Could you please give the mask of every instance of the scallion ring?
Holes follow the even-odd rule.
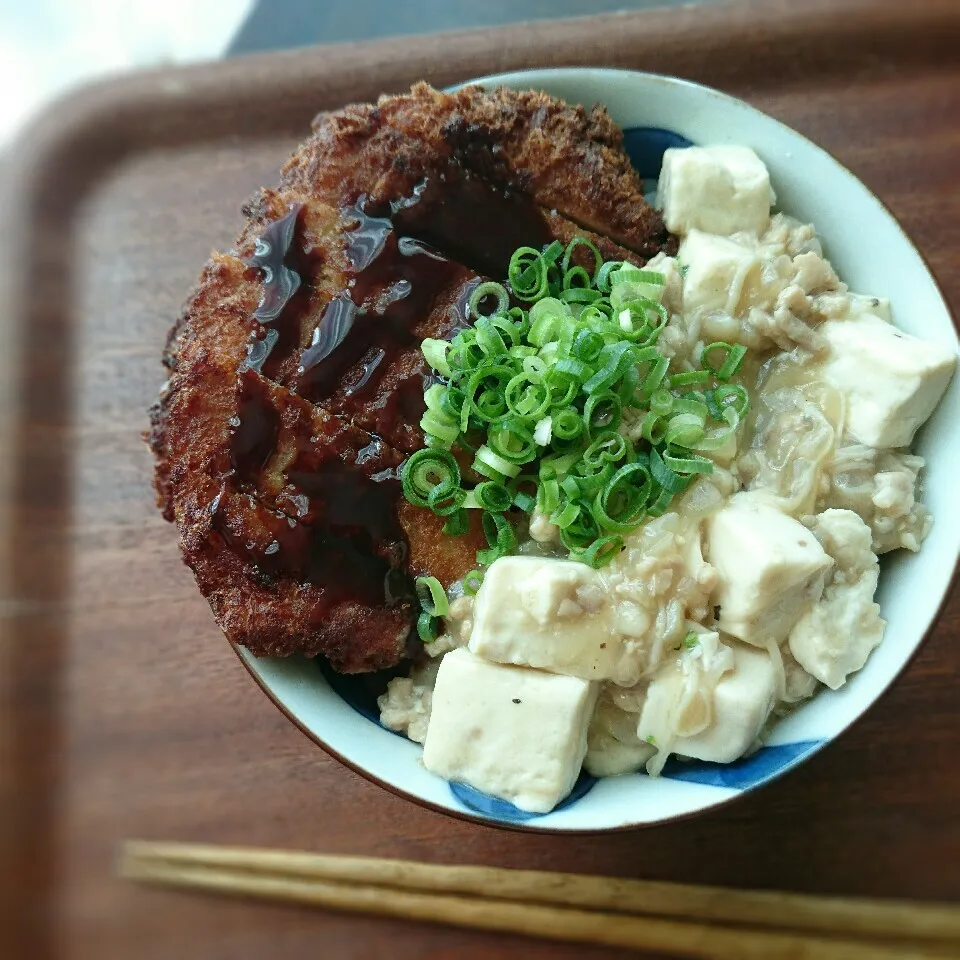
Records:
[[[423,611],[433,617],[445,617],[449,610],[449,603],[446,593],[438,579],[433,576],[421,577],[416,578],[415,584],[417,596]]]
[[[430,494],[439,488],[447,495],[459,486],[461,479],[459,467],[455,459],[448,451],[428,448],[414,452],[404,465],[401,474],[401,482],[404,495],[410,502],[422,507],[427,507]]]
[[[443,534],[451,536],[463,536],[469,531],[469,515],[466,509],[461,508],[448,516],[442,530]]]
[[[436,618],[423,611],[419,616],[417,622],[417,631],[420,638],[424,643],[429,643],[435,641],[439,634],[439,622]]]
[[[478,552],[478,561],[485,566],[492,564],[495,560],[512,552],[517,546],[516,534],[504,514],[485,512],[482,518],[483,529],[489,545],[488,550]]]
[[[462,580],[462,584],[464,595],[470,597],[475,596],[481,587],[484,577],[483,573],[479,570],[475,569],[468,573]]]
[[[567,245],[561,263],[561,270],[566,274],[570,269],[574,252],[579,247],[584,247],[592,254],[594,262],[593,270],[587,271],[588,285],[596,283],[599,272],[604,265],[602,256],[594,243],[584,237],[576,236]]]
[[[621,551],[624,545],[622,536],[613,534],[599,537],[583,550],[574,551],[574,558],[597,570],[611,562]]]

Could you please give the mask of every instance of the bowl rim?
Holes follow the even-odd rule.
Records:
[[[697,809],[652,820],[601,827],[583,827],[569,828],[537,825],[536,821],[517,822],[494,819],[479,813],[453,809],[415,795],[373,773],[346,757],[306,726],[272,690],[250,663],[257,657],[226,640],[250,677],[279,711],[311,741],[340,763],[367,781],[425,809],[483,827],[520,833],[569,836],[588,836],[650,829],[707,815],[741,801],[806,763],[855,729],[897,683],[927,643],[939,622],[960,578],[960,550],[942,595],[926,628],[907,658],[869,704],[842,730],[756,784]],[[958,317],[928,259],[915,243],[898,218],[877,194],[829,151],[790,126],[746,101],[718,89],[683,78],[638,70],[582,66],[568,66],[504,72],[477,77],[445,88],[449,93],[471,86],[512,86],[529,76],[533,87],[554,79],[575,78],[586,74],[636,78],[683,87],[725,101],[758,116],[827,156],[834,164],[857,182],[878,204],[926,270],[952,324],[954,337],[959,349]]]

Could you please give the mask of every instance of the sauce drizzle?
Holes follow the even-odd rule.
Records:
[[[298,218],[302,204],[293,204],[289,213],[281,219],[271,222],[255,241],[254,253],[246,262],[248,266],[260,269],[263,275],[263,290],[260,302],[252,317],[268,324],[276,320],[301,285],[301,276],[285,262],[293,240]]]

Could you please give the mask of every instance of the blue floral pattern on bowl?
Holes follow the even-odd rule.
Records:
[[[795,765],[823,744],[823,740],[815,739],[762,747],[749,756],[728,764],[671,758],[665,766],[661,776],[667,779],[742,791],[752,788]],[[380,726],[377,697],[384,692],[390,679],[406,674],[406,665],[387,671],[365,675],[341,675],[336,673],[323,661],[318,661],[322,674],[333,691],[352,708],[367,720]],[[450,783],[450,790],[453,796],[470,811],[493,820],[508,823],[524,823],[542,815],[522,810],[508,802],[481,792],[463,783]],[[554,810],[563,810],[586,796],[598,781],[583,771],[570,794]],[[403,734],[389,731],[400,738]],[[641,772],[634,776],[647,776]]]
[[[741,790],[749,789],[775,776],[799,762],[810,753],[814,752],[823,744],[824,740],[807,740],[792,743],[764,746],[748,756],[728,764],[700,761],[688,761],[672,758],[667,762],[661,775],[670,779]]]
[[[494,820],[510,823],[523,823],[543,815],[523,810],[507,801],[479,791],[464,783],[450,782],[450,791],[456,799],[471,811]],[[565,809],[584,797],[597,784],[597,779],[582,771],[570,794],[557,805],[554,810]]]
[[[686,148],[694,145],[690,140],[677,133],[660,128],[645,127],[624,129],[624,145],[633,165],[645,182],[648,191],[655,186],[659,176],[665,151],[671,148]]]

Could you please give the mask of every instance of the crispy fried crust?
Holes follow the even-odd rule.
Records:
[[[323,180],[337,156],[358,151],[363,158],[388,150],[394,161],[386,179],[381,169],[358,165],[354,180],[374,195],[401,179],[412,185],[425,175],[438,158],[455,161],[489,181],[530,194],[535,201],[649,259],[669,240],[660,215],[643,200],[643,184],[624,150],[622,132],[603,107],[572,106],[538,91],[515,91],[500,87],[490,93],[474,85],[449,94],[420,82],[406,95],[381,97],[377,104],[357,104],[334,113],[321,113],[314,121],[315,135],[285,167],[286,182],[315,183]]]
[[[164,358],[171,375],[151,413],[150,443],[155,455],[158,505],[178,525],[183,553],[227,637],[258,654],[323,654],[342,672],[368,671],[390,666],[401,658],[414,617],[408,577],[431,572],[447,585],[474,568],[476,550],[485,545],[479,522],[461,539],[442,535],[443,520],[402,500],[397,470],[407,454],[424,443],[419,424],[426,369],[419,346],[423,337],[448,337],[467,321],[466,306],[472,287],[488,276],[503,278],[513,248],[586,235],[607,259],[642,260],[670,243],[659,216],[642,201],[642,185],[623,150],[621,133],[601,108],[570,107],[541,93],[485,92],[476,87],[446,95],[419,83],[410,93],[318,116],[312,135],[285,166],[279,188],[261,190],[244,208],[246,223],[231,254],[214,254],[168,340]],[[262,270],[263,238],[283,221],[292,227],[290,254]],[[274,316],[261,316],[271,274],[289,268],[295,280]],[[583,248],[577,256],[588,267],[591,257]]]
[[[250,271],[235,257],[217,257],[208,267],[186,313],[171,361],[175,371],[152,415],[151,443],[157,458],[156,485],[163,514],[178,523],[182,551],[223,630],[258,654],[324,653],[336,668],[352,673],[392,665],[402,654],[412,617],[409,600],[386,608],[380,592],[368,591],[362,601],[342,596],[327,582],[329,569],[313,555],[320,549],[340,558],[351,577],[375,578],[378,589],[391,567],[399,567],[405,552],[402,531],[394,519],[367,512],[358,523],[332,531],[324,480],[341,468],[351,468],[351,488],[400,465],[401,455],[361,430],[249,370],[238,371],[246,350],[249,316],[256,306],[260,292],[245,278]],[[264,420],[273,425],[244,442],[243,425]],[[385,477],[390,512],[399,494],[399,481]],[[360,624],[369,642],[353,643]]]
[[[414,506],[405,500],[398,503],[399,522],[407,536],[410,548],[409,563],[411,573],[417,576],[434,575],[447,588],[477,567],[476,552],[488,547],[477,510],[471,512],[470,525],[466,534],[460,537],[454,537],[441,533],[446,519]]]
[[[222,629],[230,638],[242,638],[245,646],[258,655],[284,656],[297,652],[310,656],[323,653],[337,670],[344,672],[370,672],[393,664],[401,658],[410,626],[410,605],[391,607],[330,599],[323,587],[288,575],[273,575],[258,563],[278,536],[309,541],[309,529],[292,522],[283,514],[267,509],[253,495],[240,493],[228,483],[216,494],[214,515],[208,509],[187,517],[181,525],[181,544],[186,561],[194,571],[200,590],[207,598]]]

